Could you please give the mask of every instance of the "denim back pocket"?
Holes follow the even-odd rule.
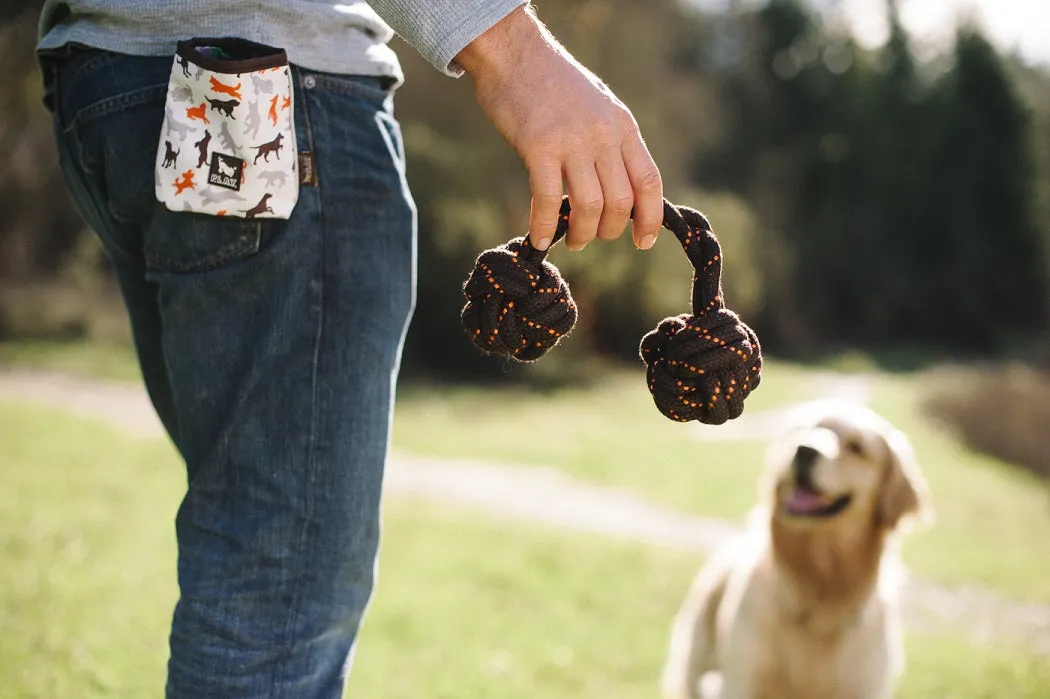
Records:
[[[262,236],[262,222],[248,219],[218,217],[185,212],[173,212],[158,203],[153,219],[144,238],[143,248],[145,261],[148,268],[155,271],[183,273],[202,272],[220,268],[234,261],[256,254],[260,248]]]
[[[73,60],[61,67],[58,79],[59,99],[63,106],[62,131],[73,152],[86,185],[104,213],[106,231],[98,231],[126,255],[143,259],[151,270],[184,273],[206,271],[254,254],[260,249],[262,233],[261,222],[169,211],[156,198],[155,158],[159,136],[178,141],[178,133],[163,134],[163,122],[171,60],[125,56],[94,51],[86,60]]]

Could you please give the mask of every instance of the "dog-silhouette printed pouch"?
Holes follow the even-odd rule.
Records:
[[[156,160],[156,196],[169,210],[245,218],[288,218],[297,202],[299,187],[298,159],[295,138],[292,82],[286,51],[236,38],[201,38],[178,42],[168,88],[163,125]]]

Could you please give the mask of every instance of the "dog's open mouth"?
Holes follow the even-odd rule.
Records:
[[[832,498],[816,490],[802,486],[795,486],[782,501],[782,507],[788,514],[798,517],[830,517],[838,514],[848,507],[853,497],[849,494],[843,495],[836,498]]]

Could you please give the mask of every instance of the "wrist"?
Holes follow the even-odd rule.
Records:
[[[517,8],[476,38],[456,55],[453,63],[461,68],[475,81],[487,74],[506,75],[517,69],[529,52],[546,43],[545,33],[542,26],[528,4]]]

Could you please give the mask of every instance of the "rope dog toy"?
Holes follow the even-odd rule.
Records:
[[[692,313],[668,317],[641,339],[640,355],[647,367],[647,383],[657,408],[669,419],[681,422],[696,420],[708,424],[721,424],[742,414],[745,398],[760,384],[762,361],[757,335],[732,311],[725,307],[721,285],[722,251],[706,217],[694,209],[675,206],[665,199],[663,225],[677,237],[694,269],[692,288]],[[523,361],[535,361],[558,343],[575,325],[578,311],[567,284],[555,266],[545,260],[548,251],[537,251],[526,234],[480,254],[463,290],[467,301],[461,313],[462,324],[477,347],[486,353]],[[570,208],[566,196],[563,201],[551,247],[566,235]]]

